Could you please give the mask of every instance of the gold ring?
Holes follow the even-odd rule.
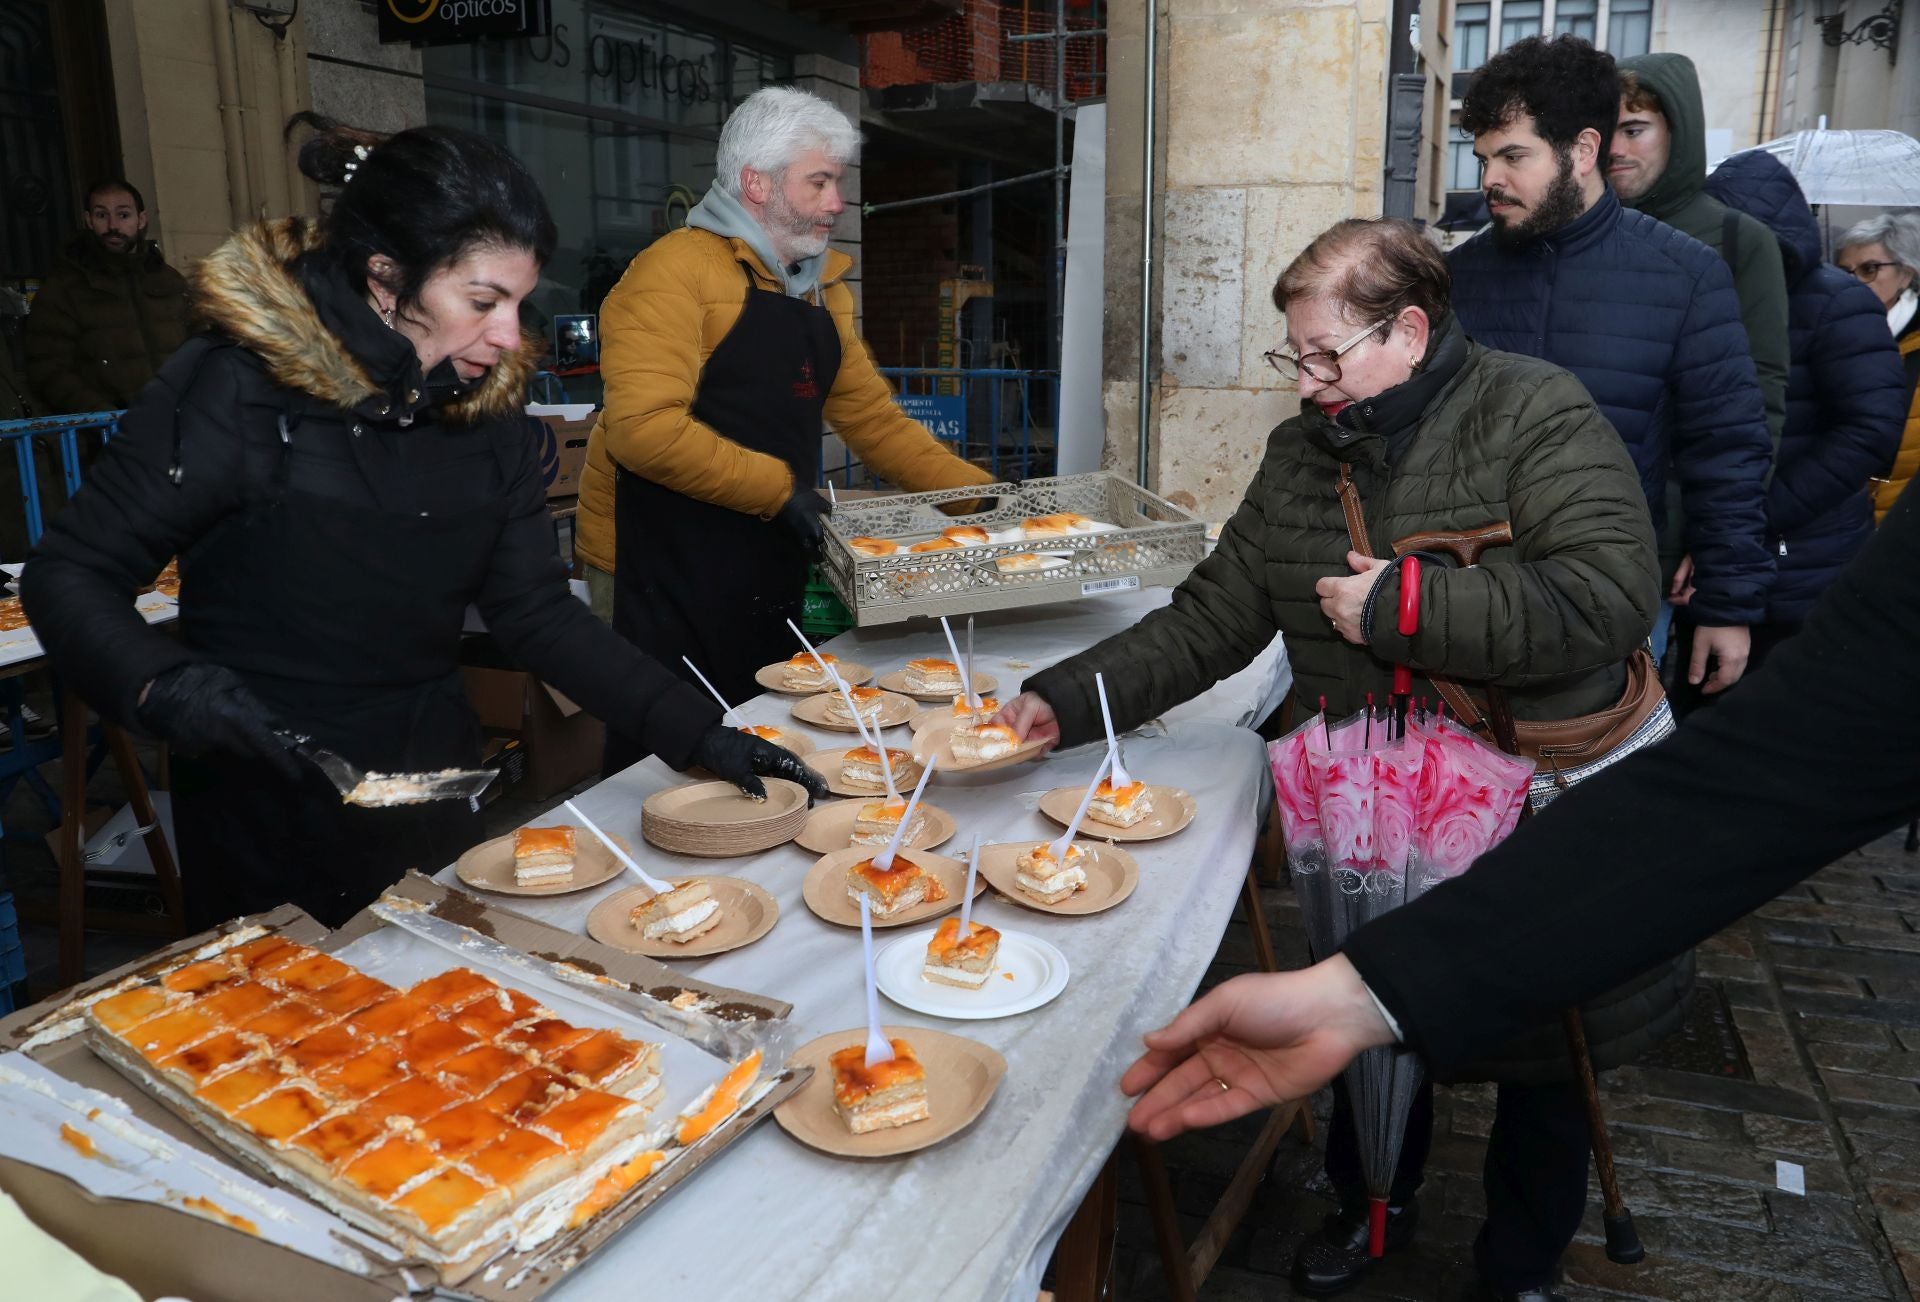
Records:
[[[1223,1079],[1215,1076],[1214,1081],[1220,1087],[1223,1092],[1231,1092],[1232,1087]]]

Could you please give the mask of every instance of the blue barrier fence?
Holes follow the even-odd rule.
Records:
[[[879,367],[880,372],[897,388],[896,402],[963,458],[984,466],[998,479],[1024,479],[1051,473],[1055,464],[1059,373],[1043,370]],[[821,482],[847,486],[873,486],[861,477],[866,473],[850,451],[836,463],[822,465]]]
[[[119,433],[120,411],[103,411],[16,420],[0,421],[0,438],[10,443],[18,473],[27,541],[36,544],[44,528],[45,516],[36,451],[43,446],[49,449],[56,459],[57,472],[68,498],[78,491],[81,481],[80,437],[85,434],[98,434],[104,443]]]

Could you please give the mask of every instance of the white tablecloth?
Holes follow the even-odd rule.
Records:
[[[1079,918],[1053,918],[986,895],[975,915],[1000,929],[1029,931],[1057,945],[1068,957],[1072,977],[1060,998],[1040,1009],[1008,1019],[949,1023],[882,1002],[889,1023],[930,1026],[977,1039],[1004,1054],[1010,1067],[996,1097],[972,1127],[938,1146],[900,1159],[856,1163],[813,1152],[768,1123],[597,1254],[552,1295],[560,1302],[645,1296],[741,1300],[868,1298],[879,1285],[888,1295],[1030,1300],[1055,1241],[1122,1133],[1127,1103],[1115,1085],[1145,1031],[1163,1023],[1189,1000],[1215,951],[1248,868],[1266,773],[1259,738],[1236,723],[1261,717],[1285,691],[1286,672],[1276,644],[1247,671],[1169,715],[1170,732],[1127,741],[1128,764],[1145,780],[1184,787],[1199,804],[1195,823],[1173,838],[1130,846],[1141,867],[1138,890],[1110,912]],[[859,933],[818,920],[801,900],[800,884],[815,856],[790,844],[757,857],[699,862],[647,851],[654,872],[713,871],[751,879],[773,894],[782,912],[773,932],[743,950],[677,965],[709,980],[789,1000],[801,1039],[864,1024]],[[1084,747],[1046,761],[929,787],[929,798],[954,815],[961,832],[943,851],[960,855],[976,829],[986,842],[1058,835],[1034,806],[1044,789],[1090,781],[1100,748]],[[1040,667],[1131,623],[1168,594],[1149,592],[979,618],[975,655],[1009,695],[1024,671],[1004,665],[1008,655]],[[640,805],[649,794],[685,779],[649,759],[578,797],[590,818],[640,846]],[[834,652],[886,672],[938,648],[938,626],[848,634],[830,644]],[[506,901],[511,907],[559,926],[581,931],[594,903],[630,883],[553,899]],[[751,720],[795,727],[785,697],[763,697],[745,706]],[[843,734],[812,733],[823,742],[846,745]]]

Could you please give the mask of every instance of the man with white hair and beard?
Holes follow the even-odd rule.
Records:
[[[1486,62],[1462,99],[1461,125],[1472,134],[1493,225],[1450,253],[1456,314],[1471,338],[1487,347],[1539,357],[1573,372],[1629,447],[1648,500],[1676,604],[1686,603],[1695,632],[1685,680],[1711,696],[1737,683],[1749,659],[1749,626],[1764,620],[1776,565],[1768,540],[1767,480],[1773,448],[1731,271],[1713,249],[1646,214],[1624,208],[1607,186],[1606,169],[1621,100],[1614,59],[1575,37],[1521,40]],[[1678,482],[1682,523],[1669,518],[1668,479]]]
[[[727,120],[718,145],[715,181],[686,224],[640,252],[601,309],[604,409],[591,437],[582,483],[577,540],[598,612],[660,662],[679,669],[689,656],[731,701],[754,694],[753,671],[792,639],[783,622],[799,614],[808,564],[820,544],[827,503],[816,489],[823,427],[829,427],[882,478],[911,492],[989,482],[899,409],[856,329],[847,255],[827,247],[836,218],[846,207],[839,186],[860,145],[856,126],[828,101],[796,89],[770,86],[747,98]],[[605,767],[613,772],[645,755],[630,739],[609,735]]]

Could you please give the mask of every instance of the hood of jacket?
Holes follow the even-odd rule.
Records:
[[[195,267],[191,280],[197,316],[207,325],[256,354],[275,383],[321,401],[375,418],[406,415],[438,401],[447,419],[469,424],[522,411],[538,345],[531,341],[504,357],[471,387],[462,384],[444,360],[431,375],[422,376],[418,356],[405,337],[385,327],[368,304],[294,265],[299,256],[319,246],[318,229],[304,218],[290,218],[241,229]]]
[[[1703,104],[1696,67],[1687,56],[1675,53],[1655,53],[1624,59],[1618,65],[1622,71],[1631,71],[1659,96],[1669,131],[1670,151],[1667,167],[1646,194],[1626,205],[1666,221],[1700,192],[1706,179],[1706,154]]]
[[[706,195],[689,213],[687,225],[746,243],[772,278],[779,280],[787,296],[802,297],[812,293],[820,287],[830,251],[789,264],[783,263],[776,254],[769,233],[739,199],[715,184],[710,187]]]
[[[1823,262],[1819,226],[1793,174],[1778,158],[1761,150],[1749,150],[1729,157],[1705,180],[1704,191],[1730,208],[1741,210],[1766,224],[1776,235],[1782,250],[1788,284],[1794,285]]]

